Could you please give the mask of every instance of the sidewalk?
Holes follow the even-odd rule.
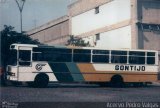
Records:
[[[160,86],[160,80],[156,81],[158,82],[154,82],[151,84],[156,85]]]

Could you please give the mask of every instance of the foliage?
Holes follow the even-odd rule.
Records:
[[[85,47],[90,46],[89,42],[86,43],[82,38],[78,38],[73,36],[74,35],[71,35],[69,40],[67,41],[67,45],[76,46]]]
[[[3,67],[6,67],[7,63],[11,57],[9,48],[11,44],[15,43],[28,44],[41,44],[36,40],[32,40],[28,35],[23,32],[24,33],[19,33],[15,31],[14,32],[14,27],[10,26],[4,25],[4,29],[1,31],[0,31],[1,47],[1,65],[3,65]]]

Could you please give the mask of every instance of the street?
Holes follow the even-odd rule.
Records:
[[[51,84],[46,88],[35,88],[29,87],[25,85],[16,87],[12,86],[5,87],[1,87],[1,101],[14,102],[159,102],[160,100],[160,86],[159,84],[155,84],[144,87],[127,87],[123,88],[103,87],[99,87],[98,85],[90,84]]]

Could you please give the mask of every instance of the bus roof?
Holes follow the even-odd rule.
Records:
[[[159,52],[160,54],[160,51],[154,50],[139,49],[129,49],[125,48],[119,49],[114,49],[116,48],[112,49],[111,48],[109,49],[110,48],[98,47],[84,47],[70,46],[55,45],[52,46],[48,45],[42,45],[28,44],[11,44],[17,46],[17,47],[21,46],[24,47],[22,46],[27,47],[32,47],[47,48],[62,48],[71,49],[69,48],[74,49],[87,49],[102,50],[121,50],[125,51],[123,50],[128,51],[146,51],[155,52]]]
[[[55,45],[51,46],[45,45],[39,45],[40,48],[60,48],[73,49],[87,49],[100,50],[121,50],[125,51],[123,50],[128,51],[146,51],[155,52],[159,52],[155,50],[138,49],[129,49],[125,48],[121,49],[111,49],[110,47],[110,49],[102,47],[83,47],[73,46],[69,46]]]

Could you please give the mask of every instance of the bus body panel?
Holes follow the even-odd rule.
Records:
[[[148,52],[154,52],[155,54],[155,64],[151,64],[149,65],[145,63],[146,64],[129,64],[127,59],[127,63],[111,63],[111,60],[110,60],[106,63],[95,63],[92,61],[93,59],[93,54],[95,57],[98,56],[105,55],[105,54],[101,54],[102,52],[100,54],[94,53],[91,50],[90,56],[91,58],[91,62],[86,62],[88,63],[82,62],[77,62],[73,61],[74,52],[73,50],[76,49],[84,49],[82,48],[69,48],[72,49],[72,59],[70,62],[55,62],[49,59],[49,61],[37,61],[33,60],[33,53],[41,54],[40,50],[37,50],[38,46],[34,45],[29,45],[13,44],[15,49],[18,50],[27,50],[31,52],[30,58],[29,65],[23,66],[24,65],[19,65],[17,60],[18,66],[8,66],[8,72],[10,72],[15,75],[8,75],[7,79],[14,81],[34,81],[35,78],[38,74],[43,73],[47,74],[49,77],[49,81],[58,82],[107,82],[111,81],[112,77],[115,75],[120,75],[123,79],[124,82],[150,82],[157,81],[158,79],[158,52],[154,51],[144,50],[132,50],[134,51],[141,52],[139,51],[145,52],[145,60],[146,62],[146,57]],[[43,48],[40,48],[45,51],[47,51],[46,52],[51,50],[64,48],[66,47],[48,47],[47,50]],[[128,55],[130,50],[125,50],[121,49],[116,51],[128,51],[127,55],[120,55],[122,56],[126,56],[128,60],[129,59]],[[107,50],[110,51],[110,52],[106,54],[107,56],[105,57],[109,56],[109,59],[111,59],[111,52],[113,50]],[[83,48],[93,50],[95,49],[93,48]],[[80,56],[81,52],[76,52],[74,53],[79,53]],[[17,57],[19,56],[19,52],[17,51],[18,52]],[[87,54],[89,52],[85,52],[87,56]],[[96,49],[94,50],[99,50],[100,49]],[[36,47],[36,49],[32,49]],[[68,53],[67,51],[64,53]],[[153,55],[150,56],[153,57]],[[33,52],[36,51],[38,52]],[[16,59],[19,60],[18,58]]]

